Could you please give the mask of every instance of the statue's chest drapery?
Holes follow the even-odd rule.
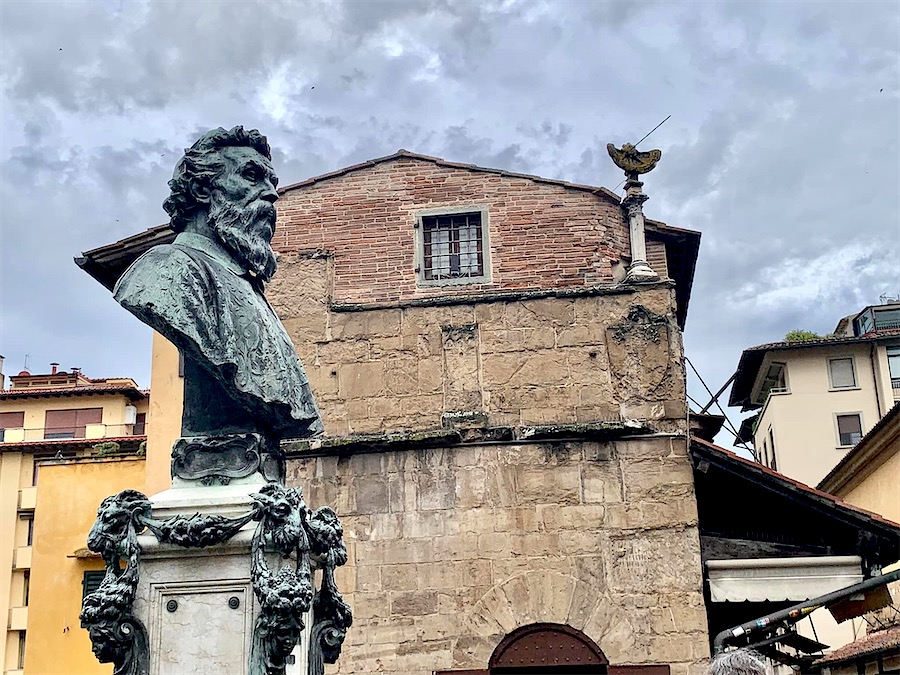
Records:
[[[193,384],[185,379],[185,393],[197,393],[198,402],[202,400],[202,393],[189,391],[196,385],[208,388],[217,383],[224,394],[237,404],[246,408],[256,421],[283,434],[305,433],[306,429],[319,429],[321,423],[305,372],[284,327],[262,294],[235,264],[193,246],[183,245],[176,240],[175,244],[159,246],[147,252],[126,271],[115,290],[116,300],[171,341],[191,360],[210,375]],[[205,411],[204,419],[213,412]]]
[[[291,390],[308,382],[285,329],[264,297],[255,290],[250,280],[224,271],[215,276],[217,291],[217,309],[215,318],[219,323],[228,348],[230,359],[237,367],[234,377],[234,384],[243,391],[262,381],[272,381],[276,388]]]

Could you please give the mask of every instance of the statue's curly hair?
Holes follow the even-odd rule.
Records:
[[[183,231],[201,205],[193,192],[196,187],[208,187],[221,169],[222,163],[218,153],[225,147],[250,147],[271,161],[271,150],[266,137],[257,130],[246,130],[240,125],[226,131],[223,127],[209,131],[188,148],[176,167],[172,178],[168,184],[171,191],[170,196],[163,202],[163,207],[170,217],[171,227],[177,232]]]

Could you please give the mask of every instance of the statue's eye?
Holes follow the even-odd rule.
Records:
[[[243,172],[243,176],[249,180],[257,180],[260,178],[260,174],[259,170],[254,167],[247,167]]]

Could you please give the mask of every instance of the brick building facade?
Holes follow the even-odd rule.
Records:
[[[610,667],[659,664],[684,674],[708,654],[696,510],[687,440],[681,333],[698,235],[651,223],[647,237],[661,283],[636,287],[620,284],[629,261],[628,227],[617,197],[607,190],[459,165],[403,152],[282,189],[275,245],[280,254],[279,272],[267,291],[305,363],[326,424],[326,440],[289,444],[288,481],[303,487],[311,505],[332,504],[341,515],[352,556],[340,579],[355,612],[355,623],[335,672],[412,674],[487,669],[502,638],[521,628],[542,623],[574,629],[598,646]],[[427,260],[423,230],[432,214],[480,214],[484,267],[475,280],[451,276],[449,283],[427,283],[421,267]],[[542,667],[566,664],[550,652],[536,658]]]

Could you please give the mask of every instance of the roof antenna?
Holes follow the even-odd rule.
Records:
[[[636,143],[633,145],[637,146],[647,138],[660,127],[669,119],[673,116],[670,114],[662,121]]]
[[[27,371],[28,369],[28,360],[32,354],[28,353],[24,355],[24,362],[22,370]]]

